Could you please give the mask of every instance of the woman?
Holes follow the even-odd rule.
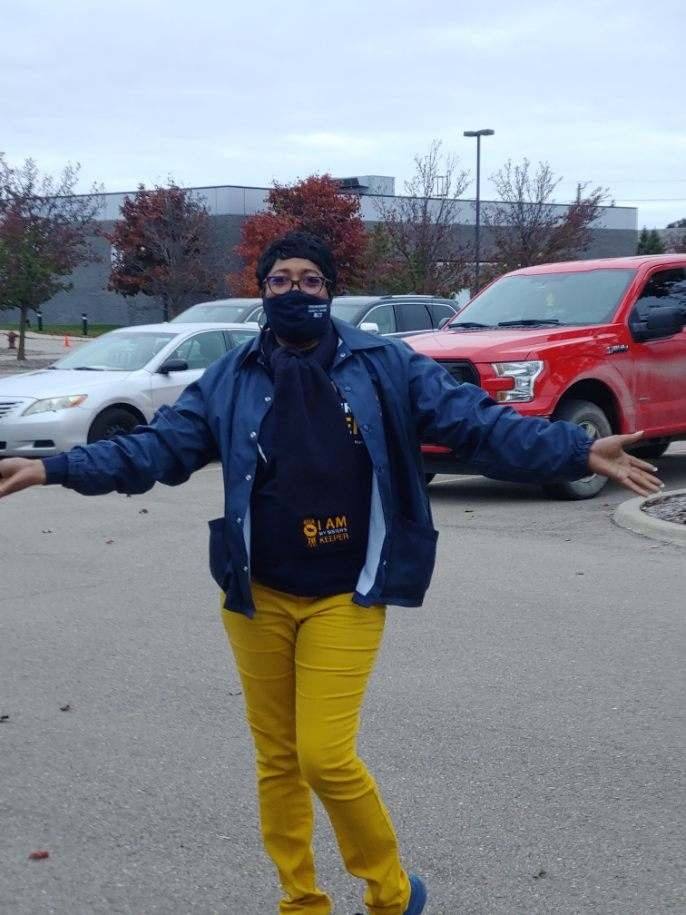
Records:
[[[169,408],[162,408],[150,424],[123,436],[36,463],[21,459],[0,460],[0,497],[41,483],[60,483],[84,494],[147,492],[157,481],[176,486],[214,458],[223,462],[226,514],[210,523],[210,568],[223,593],[223,619],[241,677],[256,753],[262,835],[283,887],[280,915],[330,915],[332,902],[317,884],[312,851],[312,791],[316,793],[329,814],[347,870],[366,882],[365,905],[372,915],[421,915],[428,897],[423,881],[404,869],[392,823],[376,785],[356,751],[361,706],[383,633],[387,605],[420,606],[433,572],[436,538],[424,482],[419,443],[425,440],[448,445],[481,473],[506,480],[534,482],[602,473],[644,496],[660,488],[651,466],[623,452],[641,435],[613,436],[593,442],[575,425],[521,417],[510,408],[499,406],[477,387],[457,383],[438,364],[395,341],[364,333],[329,316],[337,271],[331,251],[320,239],[305,233],[291,233],[267,247],[256,268],[268,324],[260,337],[221,358]]]

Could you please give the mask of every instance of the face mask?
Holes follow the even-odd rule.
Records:
[[[329,325],[331,305],[330,299],[322,299],[294,288],[290,291],[276,296],[262,298],[268,324],[276,336],[290,343],[303,343],[323,337]]]

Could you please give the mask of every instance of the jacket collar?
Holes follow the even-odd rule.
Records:
[[[350,351],[369,350],[389,346],[390,342],[381,336],[369,333],[334,317],[332,322],[341,341]],[[247,362],[258,360],[261,352],[262,333],[259,333],[251,342],[240,357],[239,363],[240,367]]]

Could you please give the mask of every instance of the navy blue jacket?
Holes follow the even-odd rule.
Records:
[[[421,440],[449,446],[478,473],[502,480],[537,483],[558,479],[576,479],[586,475],[590,440],[576,424],[521,417],[513,409],[497,404],[477,386],[457,383],[440,365],[399,342],[367,333],[335,320],[340,343],[330,375],[351,408],[366,443],[374,469],[367,557],[358,581],[354,601],[363,607],[378,603],[420,606],[434,570],[437,533],[433,528],[420,451]],[[210,522],[210,572],[226,595],[226,607],[252,617],[254,610],[250,582],[250,501],[257,459],[257,446],[261,423],[272,402],[273,384],[260,362],[259,338],[232,351],[209,367],[199,380],[187,388],[172,407],[162,407],[148,426],[140,426],[128,435],[71,450],[68,454],[47,460],[48,483],[60,483],[85,495],[146,492],[158,481],[172,486],[185,482],[192,473],[217,458],[222,462],[225,494],[225,516]]]

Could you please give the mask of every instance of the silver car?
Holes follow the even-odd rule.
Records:
[[[259,322],[263,312],[262,302],[261,298],[229,298],[199,303],[188,308],[168,322],[174,324],[178,323]]]
[[[162,324],[127,327],[110,332],[80,347],[48,368],[0,379],[0,456],[47,457],[80,445],[131,431],[136,425],[148,422],[160,406],[173,403],[186,386],[198,379],[209,365],[234,347],[254,337],[260,330],[256,324]]]

